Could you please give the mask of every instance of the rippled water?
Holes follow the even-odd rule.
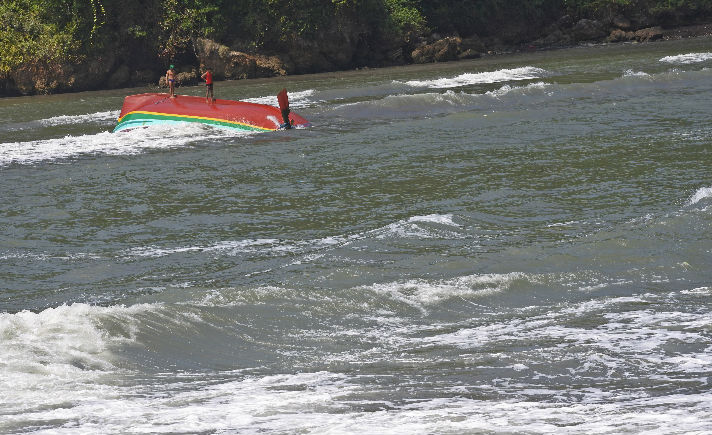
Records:
[[[111,134],[124,96],[146,90],[134,89],[0,100],[0,433],[613,433],[712,433],[712,307],[712,139],[712,39],[683,41],[594,47],[493,57],[474,61],[216,84],[216,97],[276,104],[276,91],[288,87],[294,111],[312,121],[312,128],[270,133],[244,133],[191,124]],[[178,89],[181,94],[203,95],[198,87]]]

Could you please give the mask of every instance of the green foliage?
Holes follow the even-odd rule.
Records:
[[[186,51],[194,37],[208,34],[214,30],[210,25],[210,16],[218,10],[217,6],[211,2],[196,0],[192,1],[176,0],[164,0],[162,4],[164,13],[160,25],[161,32],[160,41],[163,48],[159,56],[172,60],[180,52]]]
[[[386,9],[389,14],[390,22],[394,25],[397,32],[403,34],[412,34],[422,32],[426,27],[426,21],[418,7],[418,2],[411,0],[385,0]]]
[[[5,74],[25,64],[35,62],[53,63],[74,62],[107,50],[124,50],[126,57],[138,53],[150,63],[160,59],[174,59],[191,52],[193,39],[204,36],[231,45],[269,51],[284,50],[300,40],[318,44],[321,38],[333,37],[343,30],[357,33],[360,41],[366,41],[366,46],[377,46],[379,38],[404,42],[413,36],[434,30],[443,34],[456,33],[466,37],[473,34],[498,36],[513,29],[521,31],[550,23],[567,13],[579,18],[634,11],[656,14],[677,11],[693,17],[697,14],[712,15],[712,0],[379,0],[127,0],[117,1],[95,0],[0,0],[0,74]]]
[[[534,28],[547,21],[551,21],[560,17],[565,9],[563,4],[564,0],[443,0],[436,2],[431,2],[425,0],[421,1],[421,9],[427,20],[429,26],[443,33],[457,33],[465,37],[473,34],[484,35],[496,35],[503,31],[503,27],[512,26],[522,29]]]
[[[6,74],[21,65],[32,62],[60,62],[75,59],[80,54],[81,42],[78,37],[80,25],[79,20],[75,19],[73,6],[66,1],[49,1],[35,2],[28,0],[4,0],[0,5],[0,73]]]

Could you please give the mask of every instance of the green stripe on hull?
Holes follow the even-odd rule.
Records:
[[[216,119],[205,118],[176,115],[170,115],[146,113],[129,113],[123,117],[113,130],[115,132],[122,130],[153,125],[168,124],[184,122],[195,122],[220,127],[228,128],[251,131],[270,131],[267,129],[236,122],[224,121]]]

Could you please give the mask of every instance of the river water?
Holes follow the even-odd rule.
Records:
[[[246,134],[195,124],[111,133],[124,97],[147,88],[0,99],[0,433],[251,433],[528,434],[712,433],[712,39],[681,41],[592,47],[491,57],[473,61],[260,80],[216,82],[216,97],[275,104],[278,90],[289,88],[293,110],[311,121],[311,129]],[[177,93],[203,95],[202,87],[188,87]]]

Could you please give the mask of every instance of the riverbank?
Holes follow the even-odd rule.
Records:
[[[450,36],[442,37],[436,33],[426,37],[421,37],[419,42],[406,57],[400,50],[383,64],[378,66],[389,66],[459,61],[522,52],[565,49],[580,46],[623,43],[652,43],[659,41],[712,36],[712,23],[687,25],[666,29],[659,26],[655,26],[632,30],[623,21],[622,27],[615,27],[608,32],[602,33],[594,29],[601,25],[589,20],[580,20],[584,22],[570,24],[568,32],[562,31],[556,24],[549,35],[533,40],[507,44],[496,38],[487,38]],[[228,47],[209,40],[200,40],[196,43],[199,65],[180,65],[177,80],[179,86],[192,86],[198,84],[201,68],[208,65],[212,67],[217,80],[234,80],[292,75],[298,75],[304,72],[295,72],[295,66],[283,60],[285,56],[254,55],[232,50]],[[311,65],[303,65],[308,74],[339,70],[331,65],[322,65],[318,67]],[[134,85],[155,85],[161,88],[166,87],[165,77],[161,75],[157,82],[143,83],[135,83]],[[361,69],[363,67],[352,67],[345,70]]]
[[[365,67],[376,67],[458,61],[518,52],[560,49],[584,45],[614,43],[650,43],[654,41],[712,36],[712,22],[688,24],[665,28],[650,18],[632,19],[619,14],[603,21],[584,18],[574,21],[568,14],[540,30],[535,38],[524,38],[505,29],[501,34],[486,37],[431,34],[406,41],[386,41],[366,54],[347,44],[355,30],[344,27],[340,37],[326,38],[318,44],[313,41],[294,41],[288,50],[281,52],[250,52],[206,38],[197,38],[192,41],[190,51],[194,54],[182,62],[176,62],[176,86],[192,86],[199,83],[201,74],[208,65],[212,68],[215,80],[235,80],[361,69]],[[165,87],[165,67],[161,61],[132,63],[122,59],[114,53],[108,53],[75,63],[52,64],[40,61],[24,64],[4,76],[0,75],[0,97],[112,89],[142,86]]]

